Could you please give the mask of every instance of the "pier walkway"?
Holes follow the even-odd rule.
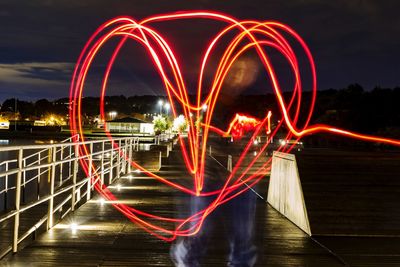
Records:
[[[9,253],[0,261],[0,266],[135,266],[139,267],[150,266],[173,266],[169,256],[170,244],[153,237],[138,227],[112,207],[109,203],[104,203],[94,192],[93,197],[74,211],[70,212],[49,230],[39,235],[31,242],[21,242],[17,254]],[[259,254],[257,266],[309,267],[362,266],[400,266],[400,238],[376,237],[348,237],[330,236],[310,237],[267,204],[264,199],[258,198],[256,225],[257,225],[257,243]],[[121,202],[149,211],[166,216],[175,216],[178,209],[186,204],[189,198],[181,194],[177,194],[175,190],[141,174],[132,170],[131,172],[123,172],[108,186]],[[217,225],[206,256],[201,266],[226,266],[227,244],[223,225]],[[161,167],[157,173],[172,180],[185,178],[186,169],[182,161],[179,146],[175,145],[169,156],[162,158]],[[258,193],[265,198],[268,185],[266,178],[258,188]],[[5,234],[7,226],[3,226],[1,235]],[[217,154],[215,160],[221,159]]]

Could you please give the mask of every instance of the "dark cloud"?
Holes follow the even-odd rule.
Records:
[[[233,15],[240,19],[252,18],[262,20],[279,20],[291,26],[308,42],[316,61],[319,85],[320,89],[345,87],[350,83],[358,82],[368,88],[378,85],[391,87],[399,85],[398,75],[400,68],[398,47],[400,46],[400,18],[397,13],[400,7],[400,3],[396,0],[377,1],[373,0],[338,0],[334,1],[316,0],[294,0],[288,1],[274,0],[224,1],[206,0],[196,1],[174,0],[167,1],[161,0],[116,0],[112,1],[98,0],[35,0],[27,1],[1,0],[0,6],[0,100],[17,95],[22,98],[49,97],[68,96],[69,81],[73,65],[90,34],[105,20],[121,15],[127,15],[139,20],[149,15],[191,9],[214,10]],[[141,64],[137,67],[137,62],[143,62],[140,53],[126,52],[126,58],[121,59],[119,73],[115,72],[112,92],[129,94],[160,93],[160,83],[150,64]],[[163,30],[179,52],[178,58],[188,62],[182,63],[189,79],[195,77],[200,53],[213,32],[210,25],[192,22],[194,26],[188,30],[175,24],[171,27],[156,26]],[[92,89],[95,93],[96,81],[91,81]],[[94,75],[101,76],[101,67]]]

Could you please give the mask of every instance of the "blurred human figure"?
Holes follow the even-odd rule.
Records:
[[[199,232],[194,236],[179,238],[176,243],[172,245],[170,253],[172,260],[177,267],[194,267],[201,266],[200,262],[207,250],[209,239],[213,233],[213,229],[217,221],[222,219],[226,227],[227,237],[229,244],[229,251],[227,267],[253,267],[257,258],[257,250],[254,244],[254,220],[256,208],[256,195],[250,190],[247,191],[226,203],[216,208],[205,220]],[[217,162],[207,154],[205,168],[205,179],[204,192],[220,189],[223,184],[224,180],[230,173],[217,163]],[[215,198],[215,196],[207,197],[202,197],[192,196],[190,203],[191,214],[194,214],[206,208]]]

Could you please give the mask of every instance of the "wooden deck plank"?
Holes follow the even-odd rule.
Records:
[[[135,266],[139,267],[150,266],[172,266],[169,254],[170,244],[153,237],[128,220],[110,205],[99,206],[98,197],[94,198],[63,220],[51,230],[39,236],[37,240],[14,255],[9,255],[0,262],[0,266]],[[332,254],[337,254],[350,266],[399,266],[400,253],[398,244],[399,240],[383,238],[381,240],[365,238],[344,239],[337,237],[317,237],[317,241],[323,244],[334,252],[332,253],[304,233],[263,201],[259,199],[256,222],[257,228],[257,241],[259,256],[257,266],[308,267],[329,267],[346,266],[342,261]],[[114,183],[130,187],[119,191],[115,187],[111,189],[121,201],[137,206],[144,210],[165,216],[176,216],[180,211],[184,210],[183,206],[188,202],[189,198],[182,194],[178,194],[172,189],[140,174],[132,173],[133,179],[119,179]],[[201,266],[225,266],[227,251],[226,237],[221,225],[217,225],[217,229],[212,236],[207,254],[203,261]],[[181,154],[177,149],[165,163],[159,173],[164,176],[181,181],[187,176],[184,165],[176,159]],[[75,221],[80,227],[75,234],[67,226]],[[260,187],[260,194],[265,195],[268,185],[264,182]],[[374,242],[381,249],[373,250]],[[3,229],[2,234],[7,235]],[[231,153],[236,152],[231,149]]]

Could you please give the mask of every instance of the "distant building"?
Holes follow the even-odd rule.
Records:
[[[107,129],[111,132],[136,133],[147,134],[153,134],[154,132],[154,127],[153,123],[150,123],[136,118],[130,117],[123,117],[125,118],[116,119],[111,121],[107,121],[106,123]]]

